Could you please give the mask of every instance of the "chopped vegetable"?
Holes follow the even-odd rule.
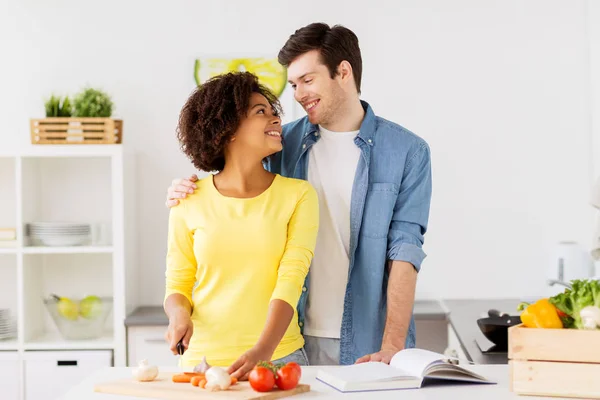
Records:
[[[143,382],[147,382],[152,381],[157,377],[158,373],[158,368],[155,366],[150,366],[145,358],[139,362],[138,367],[133,369],[133,375],[136,380]]]
[[[176,374],[172,376],[172,381],[175,383],[190,383],[192,378],[193,378],[193,375],[187,374]]]
[[[190,383],[194,386],[199,386],[200,381],[204,379],[203,376],[197,375],[199,376],[193,376],[191,379]]]
[[[522,322],[526,327],[533,328],[545,328],[558,329],[563,328],[563,324],[558,314],[558,310],[546,297],[533,304],[521,303],[519,306],[519,310],[525,308],[520,317]]]
[[[590,324],[588,320],[584,321],[581,314],[582,310],[589,306],[600,307],[600,281],[596,280],[573,280],[571,283],[571,289],[565,289],[565,291],[550,298],[549,301],[557,307],[561,311],[568,315],[569,320],[567,327],[572,327],[578,329],[585,329],[585,321]]]

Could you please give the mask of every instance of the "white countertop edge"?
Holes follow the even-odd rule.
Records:
[[[494,384],[481,384],[447,383],[430,385],[419,389],[404,389],[400,395],[397,390],[372,392],[352,393],[343,394],[328,386],[316,380],[316,374],[319,368],[338,368],[334,366],[322,367],[303,367],[302,383],[311,385],[311,391],[307,393],[293,396],[294,399],[329,399],[333,398],[358,399],[370,398],[379,399],[399,399],[408,400],[439,399],[444,398],[460,400],[497,400],[522,399],[524,398],[509,390],[509,372],[508,365],[476,365],[468,367],[498,383]],[[93,392],[94,385],[101,382],[121,379],[131,377],[131,368],[119,367],[115,368],[105,368],[88,377],[61,398],[63,400],[140,400],[138,398],[97,393]],[[176,368],[166,367],[159,370],[177,372]],[[536,399],[552,399],[548,397],[536,397]]]

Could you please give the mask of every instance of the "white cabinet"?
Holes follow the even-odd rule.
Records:
[[[140,360],[147,359],[152,365],[165,366],[176,366],[178,359],[170,350],[168,344],[165,339],[166,326],[134,326],[128,328],[127,332],[128,338],[128,366],[136,366]]]
[[[20,364],[18,354],[16,351],[0,351],[0,383],[1,393],[0,398],[8,400],[15,400],[19,399],[20,381]]]
[[[102,351],[33,351],[24,353],[25,385],[25,400],[50,400],[57,399],[88,376],[100,369],[112,366],[112,350]]]
[[[440,353],[444,352],[448,345],[448,332],[449,327],[448,321],[445,317],[429,318],[420,317],[415,319],[416,337],[416,347]]]
[[[14,150],[0,147],[0,228],[15,228],[17,241],[0,244],[0,309],[8,309],[15,326],[14,337],[0,340],[0,351],[17,351],[20,356],[29,351],[63,351],[112,350],[114,366],[126,366],[126,335],[124,323],[126,310],[136,306],[138,281],[135,260],[135,211],[131,208],[135,199],[132,192],[135,157],[120,145],[34,145]],[[106,299],[111,311],[96,337],[83,340],[68,340],[61,334],[42,300],[52,295],[77,299],[92,294]],[[36,240],[28,224],[41,222],[66,222],[90,225],[90,234],[78,233],[79,239],[83,236],[86,240],[62,245]]]

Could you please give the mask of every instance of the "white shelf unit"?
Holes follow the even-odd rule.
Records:
[[[0,359],[15,356],[19,370],[18,400],[35,400],[33,382],[27,382],[28,368],[27,360],[52,353],[67,359],[80,359],[80,364],[85,365],[85,356],[110,352],[113,366],[126,366],[126,335],[124,320],[127,314],[137,306],[137,268],[135,261],[134,208],[134,155],[125,153],[122,145],[33,145],[28,148],[12,153],[0,153],[0,227],[14,227],[17,231],[17,245],[13,248],[0,248],[0,308],[9,308],[17,323],[17,334],[14,339],[0,340]],[[90,295],[112,298],[113,305],[101,337],[90,340],[64,340],[42,302],[51,294],[75,298]],[[101,234],[93,234],[94,242],[81,246],[54,247],[35,245],[25,236],[27,223],[43,221],[90,223],[94,227],[103,226]],[[72,385],[78,382],[63,382]]]
[[[18,311],[17,284],[16,286],[17,276],[17,254],[0,254],[0,282],[4,282],[4,284],[0,283],[0,309],[9,309],[12,317],[16,316]],[[18,342],[16,338],[12,339],[6,339],[0,340],[0,351],[18,350]]]
[[[23,248],[23,253],[26,254],[105,254],[103,253],[109,254],[114,252],[114,248],[111,246],[84,246],[62,247],[55,247],[33,246],[28,246]],[[16,253],[16,250],[13,252]]]
[[[17,249],[15,248],[0,248],[0,255],[7,254],[17,254]]]

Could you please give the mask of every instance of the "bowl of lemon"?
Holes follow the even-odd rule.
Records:
[[[91,295],[80,298],[64,297],[53,294],[43,301],[56,326],[63,338],[70,340],[77,340],[94,339],[103,335],[105,322],[112,309],[113,301],[111,297],[102,297]]]

